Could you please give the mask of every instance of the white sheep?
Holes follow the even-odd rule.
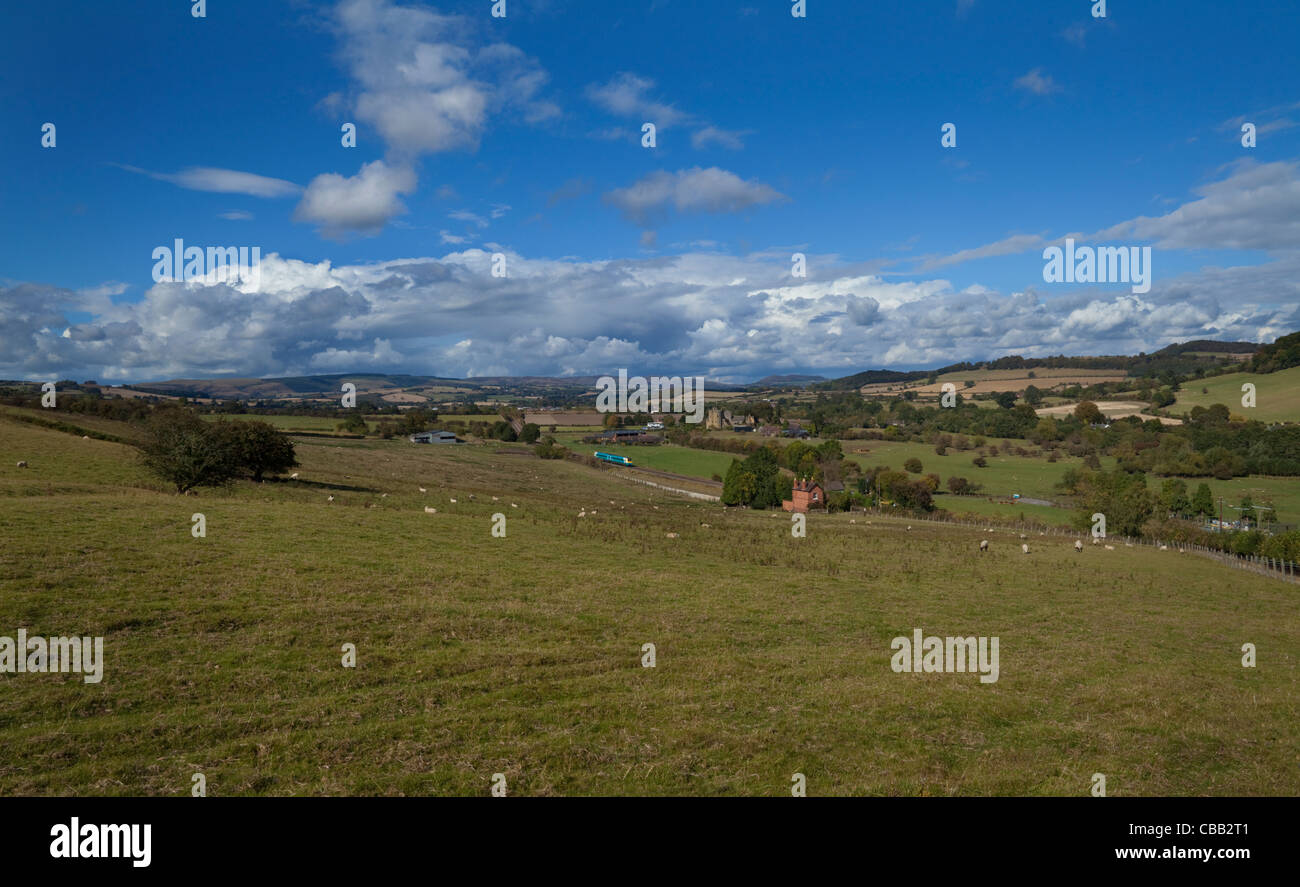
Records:
[[[671,532],[666,534],[667,538],[674,539],[679,538],[679,534],[677,533],[671,533]]]
[[[24,469],[28,467],[28,463],[25,461],[17,461],[17,468]]]
[[[1081,552],[1084,546],[1081,540],[1076,540],[1074,544],[1074,548],[1076,552]]]
[[[980,542],[979,547],[980,552],[987,552],[989,549],[989,541],[986,539]]]
[[[1026,543],[1022,543],[1022,553],[1027,554],[1029,553],[1029,547]]]
[[[1115,550],[1114,546],[1108,544],[1104,546],[1104,549],[1109,551],[1113,551]]]
[[[417,489],[422,493],[426,493],[428,489],[421,487]]]
[[[290,479],[298,479],[300,474],[296,472],[290,475]]]
[[[327,502],[333,502],[334,500],[334,496],[330,494],[327,498]]]
[[[436,514],[438,509],[426,506],[423,511],[427,514]]]

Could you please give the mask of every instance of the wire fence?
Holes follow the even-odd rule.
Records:
[[[1300,563],[1256,555],[1241,555],[1198,544],[1126,536],[1100,538],[1099,543],[1113,545],[1121,540],[1125,547],[1145,547],[1182,553],[1192,553],[1213,559],[1233,567],[1300,584]],[[925,523],[957,525],[973,529],[1015,533],[1028,536],[1031,532],[1043,537],[1074,538],[1088,544],[1091,540],[1089,532],[1061,526],[1019,522],[1012,524],[1000,524],[973,516],[959,516],[916,518],[877,508],[862,509],[868,514]]]

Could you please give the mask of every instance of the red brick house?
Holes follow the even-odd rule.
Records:
[[[790,512],[798,512],[805,513],[814,508],[821,509],[825,507],[825,494],[823,488],[813,480],[796,480],[793,485],[792,500],[785,500],[782,504],[783,509]]]

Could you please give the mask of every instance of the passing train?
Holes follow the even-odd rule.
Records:
[[[614,464],[626,466],[633,466],[633,462],[628,457],[600,452],[593,453],[597,459]]]

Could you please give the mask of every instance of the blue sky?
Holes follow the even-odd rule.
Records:
[[[1287,2],[1116,2],[1096,19],[1092,0],[851,2],[807,0],[807,18],[791,17],[791,2],[507,0],[505,19],[491,17],[492,0],[424,4],[361,0],[332,3],[208,0],[205,18],[192,17],[190,0],[9,6],[0,15],[0,100],[6,110],[0,150],[0,377],[118,379],[384,370],[445,375],[603,374],[621,367],[747,380],[777,371],[838,375],[878,366],[908,368],[1008,354],[1121,353],[1199,337],[1267,341],[1300,327],[1300,72],[1300,12]],[[1139,295],[1127,284],[1047,284],[1042,250],[1070,234],[1083,243],[1152,246],[1153,287]],[[154,281],[152,251],[181,237],[187,245],[259,247],[263,257],[257,286]],[[808,278],[790,276],[793,252],[808,255]],[[340,145],[340,125],[357,124],[357,148]],[[641,147],[642,123],[658,125],[656,148]],[[940,146],[940,126],[957,125],[957,148]],[[507,277],[489,274],[491,253],[507,256]],[[1240,125],[1257,125],[1257,147],[1242,147]],[[57,146],[41,147],[43,123],[57,125]]]

